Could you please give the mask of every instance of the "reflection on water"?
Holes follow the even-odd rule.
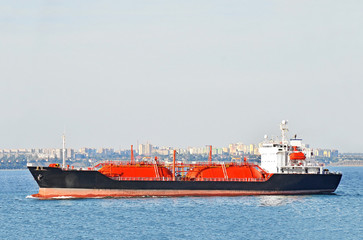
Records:
[[[260,196],[258,197],[260,205],[258,206],[284,206],[288,204],[290,204],[297,201],[302,201],[303,198],[304,200],[304,196],[279,196],[281,195],[275,196],[271,196],[265,195],[267,196]]]

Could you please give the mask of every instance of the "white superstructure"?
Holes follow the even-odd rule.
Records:
[[[267,135],[265,135],[265,139],[260,145],[259,149],[261,156],[261,167],[270,173],[306,173],[304,174],[313,173],[323,173],[323,168],[316,163],[312,157],[312,150],[306,145],[302,143],[302,139],[299,139],[295,137],[289,141],[287,136],[288,128],[288,121],[283,120],[280,125],[281,135],[281,139],[279,140],[268,139]]]

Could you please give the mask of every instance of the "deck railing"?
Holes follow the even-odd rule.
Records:
[[[262,178],[203,178],[201,179],[197,179],[194,181],[227,181],[232,182],[263,182],[267,180],[268,179]]]
[[[263,182],[267,180],[268,179],[262,178],[201,178],[190,180],[192,179],[185,179],[181,179],[177,181],[210,181],[221,182],[219,181],[228,182]],[[172,178],[168,177],[162,177],[158,178],[152,177],[109,177],[112,179],[118,181],[172,181]]]

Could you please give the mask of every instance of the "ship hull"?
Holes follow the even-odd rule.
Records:
[[[52,168],[46,167],[42,168],[32,167],[28,167],[31,173],[39,186],[39,193],[32,196],[42,198],[70,197],[83,198],[108,197],[130,197],[153,196],[231,196],[254,195],[284,195],[307,194],[318,194],[331,193],[335,191],[341,179],[342,174],[273,174],[270,178],[265,181],[254,182],[252,181],[245,182],[237,181],[142,181],[144,180],[122,181],[114,180],[96,171],[63,170],[59,168]]]

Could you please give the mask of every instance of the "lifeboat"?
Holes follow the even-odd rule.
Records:
[[[299,151],[298,151],[296,146],[293,146],[293,151],[295,152],[293,152],[288,156],[290,156],[290,160],[305,160],[306,158],[305,154]]]

